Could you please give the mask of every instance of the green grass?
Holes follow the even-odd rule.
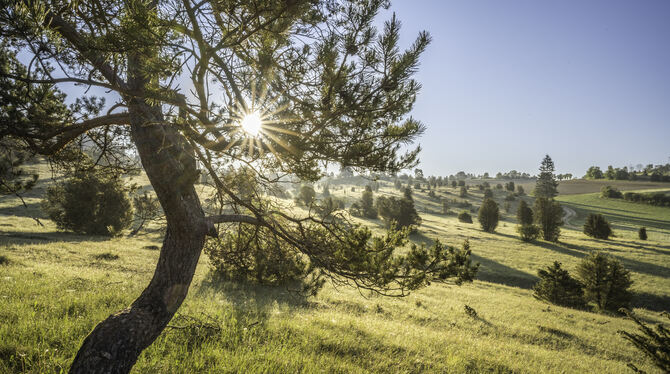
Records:
[[[577,211],[577,219],[572,223],[581,227],[589,212],[601,213],[611,223],[616,236],[627,239],[637,239],[637,232],[640,227],[645,226],[649,235],[649,239],[667,243],[670,242],[670,207],[662,207],[619,199],[601,198],[599,193],[577,195],[559,196],[558,200],[565,206]]]
[[[623,318],[558,307],[535,300],[531,295],[537,269],[558,259],[570,271],[592,250],[601,250],[617,257],[632,271],[635,312],[649,322],[661,321],[657,313],[670,307],[670,274],[669,259],[670,214],[661,208],[582,195],[561,197],[561,203],[578,211],[572,226],[564,227],[560,243],[523,243],[515,237],[514,210],[504,216],[495,234],[483,233],[476,220],[472,225],[458,222],[455,215],[441,216],[439,201],[428,198],[426,193],[414,193],[424,223],[412,240],[429,244],[434,238],[457,245],[469,237],[475,259],[483,264],[477,281],[461,286],[434,284],[405,298],[383,298],[329,285],[316,297],[304,299],[283,289],[272,289],[246,284],[210,281],[206,256],[202,256],[189,296],[175,318],[155,343],[139,357],[134,373],[259,372],[387,372],[391,373],[438,372],[628,373],[628,361],[651,373],[657,373],[651,363],[615,333],[619,330],[634,331],[634,323]],[[0,373],[28,372],[35,373],[66,371],[82,340],[99,321],[130,304],[149,281],[159,254],[154,247],[160,245],[160,232],[111,239],[59,233],[50,221],[43,219],[45,227],[38,226],[28,215],[39,214],[39,189],[26,199],[31,209],[18,206],[18,199],[0,196],[0,255],[8,261],[0,267]],[[589,210],[610,214],[617,237],[610,241],[594,240],[581,234],[581,221]],[[648,227],[650,241],[638,241],[633,232],[642,222]],[[458,199],[458,189],[440,189],[438,196]],[[481,202],[481,192],[472,190],[468,199],[476,208]],[[362,221],[381,232],[383,225],[380,220]],[[355,194],[348,190],[345,196],[351,201],[360,197],[360,188]],[[476,319],[465,312],[465,304],[477,311]],[[388,184],[378,193],[397,194]],[[330,190],[332,194],[345,198],[344,190]],[[494,192],[501,206],[505,192]]]

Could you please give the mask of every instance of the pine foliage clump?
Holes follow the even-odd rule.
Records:
[[[608,221],[600,214],[596,214],[590,213],[588,216],[583,228],[583,232],[587,235],[599,239],[608,239],[612,234],[612,230]]]
[[[666,373],[670,373],[670,329],[660,323],[654,327],[646,324],[641,321],[631,312],[624,309],[623,312],[631,319],[635,322],[639,329],[639,333],[631,333],[624,331],[619,331],[623,338],[632,343],[639,351],[652,360],[657,368]],[[629,362],[628,366],[636,372],[644,373],[633,364]],[[667,311],[661,314],[670,322],[670,315]]]
[[[63,183],[54,185],[47,190],[46,198],[42,203],[42,208],[46,213],[56,224],[58,228],[84,234],[112,236],[118,235],[132,224],[133,210],[128,188],[124,185],[120,178],[103,176],[92,173],[79,172],[73,177]]]
[[[640,240],[647,240],[648,236],[647,235],[646,227],[641,227],[638,231],[638,236]]]
[[[547,241],[557,242],[560,235],[560,227],[563,223],[562,219],[563,215],[563,211],[559,203],[552,199],[544,198],[536,198],[533,211],[535,216],[534,218],[542,234],[542,238]]]
[[[373,192],[370,186],[366,186],[361,196],[360,205],[363,217],[372,219],[376,219],[378,215],[377,209],[375,209],[374,204]]]
[[[479,210],[478,219],[481,226],[483,230],[490,233],[494,232],[498,224],[499,220],[499,208],[497,204],[493,199],[487,198],[482,204]]]
[[[517,232],[519,233],[521,240],[527,242],[531,242],[537,239],[540,235],[540,230],[538,226],[533,224],[529,224],[527,225],[521,225],[517,226]]]
[[[216,277],[221,279],[252,282],[265,285],[274,286],[297,284],[301,284],[301,290],[309,294],[316,294],[321,287],[324,281],[304,257],[297,253],[294,248],[269,234],[262,229],[247,225],[241,225],[235,230],[228,230],[217,238],[212,238],[207,241],[204,251],[209,257],[213,272]]]
[[[605,311],[616,312],[621,308],[627,308],[632,298],[632,293],[628,290],[633,283],[630,278],[630,273],[619,261],[612,257],[603,254],[599,252],[596,252],[583,259],[577,268],[577,277],[582,284],[584,289],[584,295],[585,301],[594,303],[597,311]]]
[[[540,279],[534,287],[534,297],[541,300],[547,301],[554,304],[574,308],[583,308],[585,305],[583,294],[582,285],[570,275],[568,271],[561,268],[561,262],[555,261],[552,266],[549,266],[545,269],[541,269],[537,272]]]
[[[533,211],[523,199],[519,203],[517,211],[517,220],[519,224],[523,226],[525,225],[529,225],[533,224]]]
[[[405,227],[415,227],[421,224],[421,219],[415,208],[411,190],[409,187],[405,188],[403,198],[399,199],[393,196],[389,197],[379,196],[376,201],[378,214],[387,224],[390,227],[398,229]]]
[[[467,211],[463,210],[458,215],[458,219],[460,222],[467,223],[473,223],[472,218],[470,214]]]

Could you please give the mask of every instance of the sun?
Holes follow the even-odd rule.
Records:
[[[263,123],[261,115],[258,111],[254,111],[244,115],[239,123],[243,131],[249,135],[249,136],[254,137],[258,136],[261,131]]]

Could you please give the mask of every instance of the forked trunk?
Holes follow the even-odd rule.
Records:
[[[204,244],[207,228],[205,218],[193,184],[197,175],[196,165],[188,146],[179,132],[169,124],[159,122],[163,120],[159,108],[154,108],[142,103],[136,103],[128,107],[133,119],[131,133],[140,155],[142,163],[166,215],[167,221],[167,230],[153,278],[148,286],[129,308],[112,315],[95,327],[83,343],[70,369],[70,373],[126,373],[130,371],[141,352],[155,340],[167,325],[185,298]]]

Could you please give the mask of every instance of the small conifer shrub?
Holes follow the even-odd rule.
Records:
[[[552,266],[549,266],[545,269],[541,269],[537,272],[540,279],[534,286],[534,297],[540,300],[543,300],[558,305],[575,308],[583,308],[585,304],[582,286],[579,282],[570,275],[568,271],[561,268],[561,262],[555,261]]]
[[[537,239],[540,235],[540,229],[537,225],[531,224],[521,225],[517,226],[517,231],[521,239],[526,242],[531,242]]]
[[[583,285],[585,301],[593,303],[598,311],[605,311],[616,312],[621,308],[628,308],[632,295],[629,289],[633,282],[630,280],[630,273],[619,261],[612,257],[603,254],[599,252],[596,252],[583,259],[577,268],[577,278]]]
[[[58,228],[84,234],[112,236],[118,235],[132,224],[133,210],[129,194],[129,188],[125,186],[120,178],[102,176],[91,173],[85,173],[81,172],[63,183],[51,186],[47,191],[46,197],[42,204],[42,208],[46,213],[56,224]]]
[[[458,220],[461,222],[468,223],[472,223],[472,218],[470,214],[466,211],[464,210],[465,211],[461,211],[458,215]]]
[[[612,235],[612,231],[610,226],[607,220],[600,214],[596,214],[590,213],[588,216],[583,228],[583,232],[587,235],[599,239],[608,239]]]
[[[646,227],[641,227],[638,232],[638,236],[640,240],[647,240],[648,236],[647,235]]]
[[[494,232],[498,224],[499,220],[499,208],[497,204],[493,199],[487,198],[482,204],[479,210],[478,217],[479,222],[483,230],[487,232]]]

